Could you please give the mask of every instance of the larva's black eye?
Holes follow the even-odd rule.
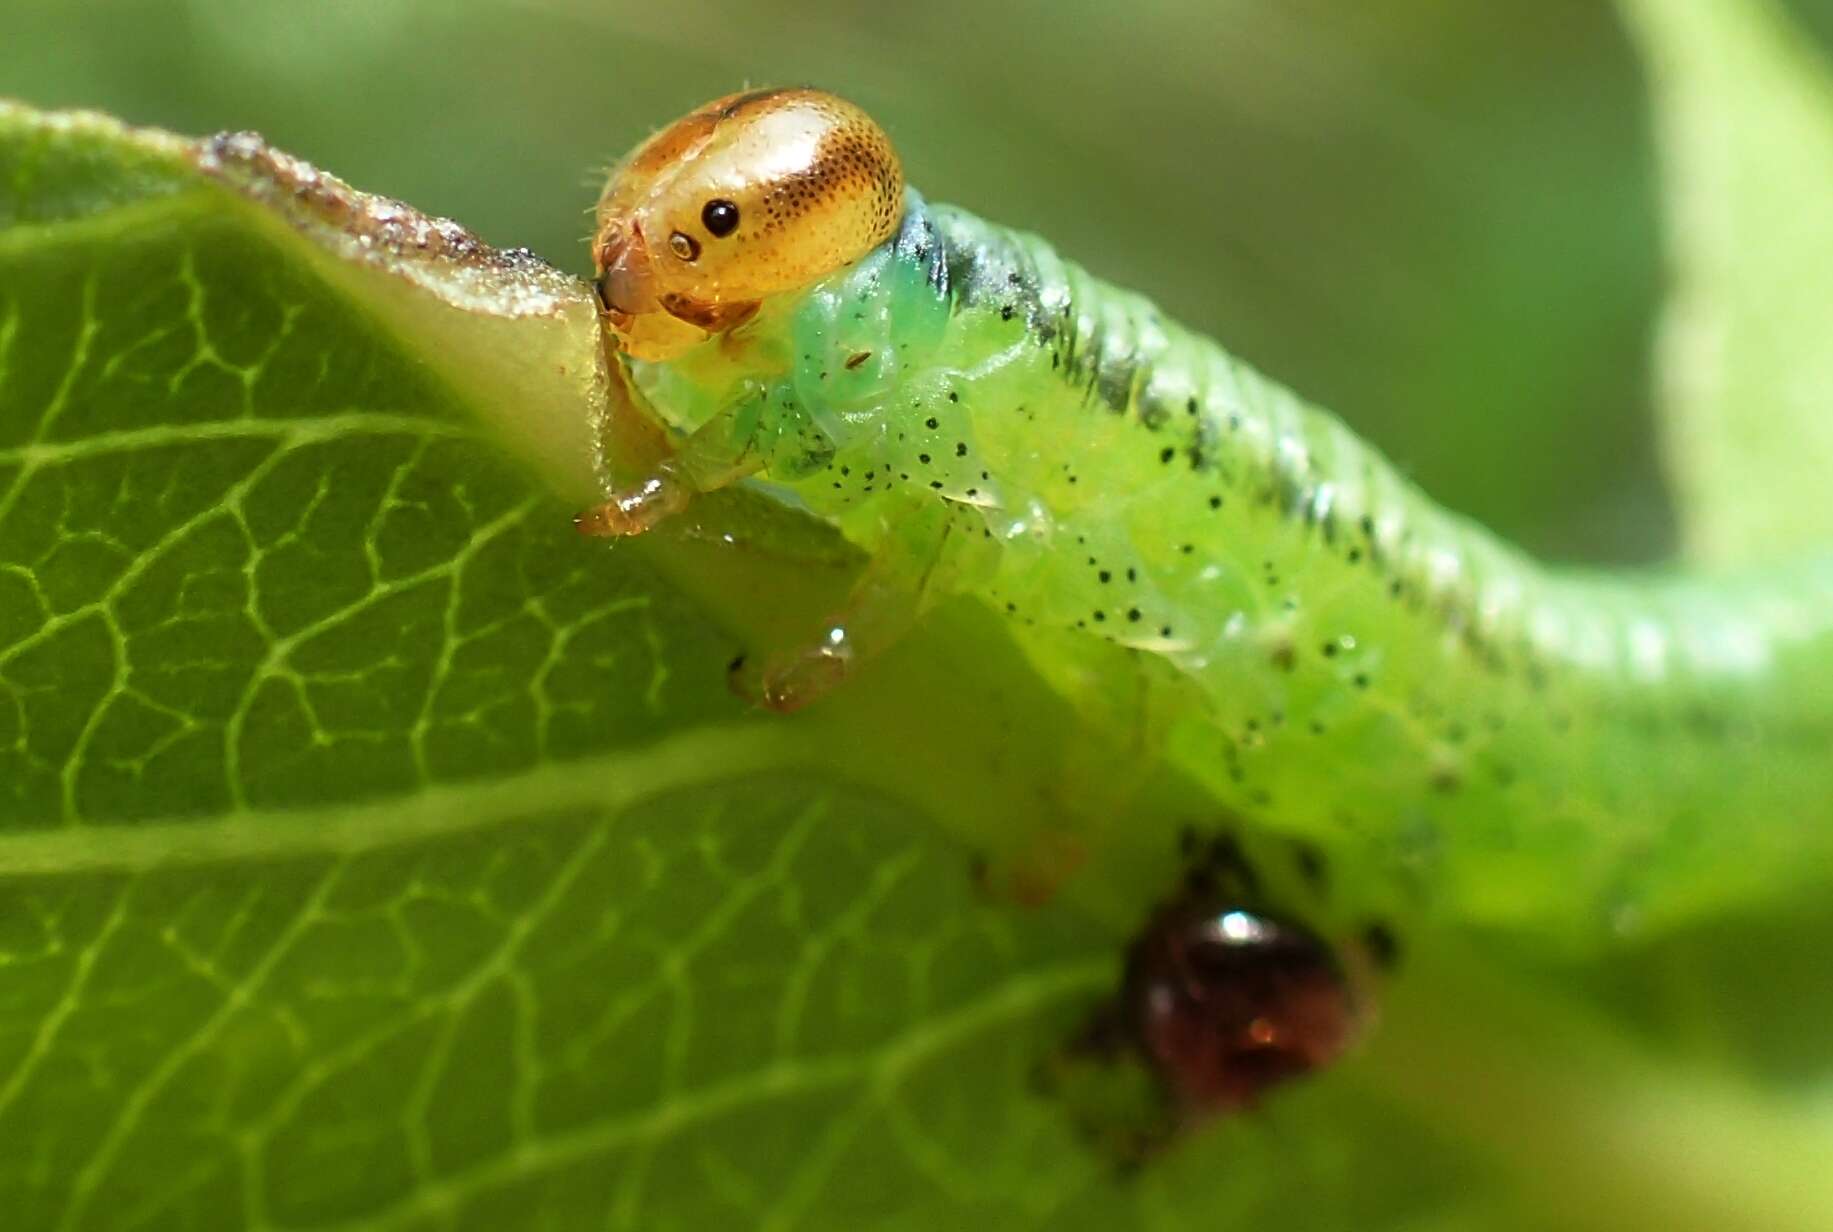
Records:
[[[702,222],[708,232],[717,239],[730,235],[737,227],[739,222],[738,208],[732,201],[721,199],[715,199],[706,203],[702,212]]]
[[[691,237],[680,231],[674,231],[669,238],[669,245],[674,255],[683,261],[690,262],[695,260],[700,254],[700,245]]]

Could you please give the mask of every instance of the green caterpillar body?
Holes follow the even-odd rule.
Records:
[[[736,345],[710,344],[663,362],[628,361],[635,385],[663,419],[690,431],[736,403],[766,456],[763,474],[876,554],[915,519],[946,518],[954,543],[937,585],[974,594],[1007,616],[1038,667],[1091,712],[1149,736],[1148,744],[1254,823],[1309,839],[1389,874],[1376,899],[1445,920],[1588,934],[1690,917],[1786,879],[1824,875],[1833,851],[1833,555],[1735,579],[1546,569],[1433,503],[1337,419],[1309,407],[1139,298],[1094,279],[1042,243],[908,193],[901,229],[858,263],[765,306]]]

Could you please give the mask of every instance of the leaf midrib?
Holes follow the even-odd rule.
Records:
[[[704,726],[662,738],[651,745],[568,762],[550,763],[519,774],[427,785],[405,795],[305,809],[251,810],[210,818],[173,818],[148,822],[88,823],[0,836],[0,877],[95,873],[138,873],[160,869],[326,855],[342,856],[407,845],[582,808],[616,811],[669,792],[758,775],[789,776],[804,772],[876,794],[878,789],[849,773],[849,759],[829,741],[811,742],[795,720],[761,719]]]
[[[28,221],[12,221],[0,226],[0,258],[24,252],[39,257],[48,249],[65,245],[90,244],[115,238],[135,227],[150,229],[167,224],[212,202],[220,191],[203,183],[171,194],[124,203],[110,203],[83,215]]]

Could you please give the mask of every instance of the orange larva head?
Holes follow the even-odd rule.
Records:
[[[622,349],[638,359],[666,359],[749,318],[765,297],[807,285],[860,258],[895,232],[904,207],[901,165],[885,134],[859,107],[813,89],[779,89],[731,95],[707,104],[644,142],[614,170],[599,201],[593,250],[608,321]]]

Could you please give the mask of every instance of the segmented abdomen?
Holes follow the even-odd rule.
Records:
[[[1060,260],[1043,242],[930,206],[899,242],[940,244],[952,313],[931,367],[906,383],[944,448],[921,451],[932,488],[980,506],[1006,551],[986,598],[1017,622],[1040,665],[1095,699],[1130,675],[1152,681],[1155,712],[1142,714],[1171,756],[1255,820],[1331,843],[1357,843],[1388,876],[1387,895],[1419,894],[1444,915],[1491,923],[1563,915],[1580,932],[1680,914],[1833,856],[1833,556],[1742,579],[1549,570],[1433,503],[1351,431],[1131,296]],[[1082,654],[1100,642],[1131,650]]]

